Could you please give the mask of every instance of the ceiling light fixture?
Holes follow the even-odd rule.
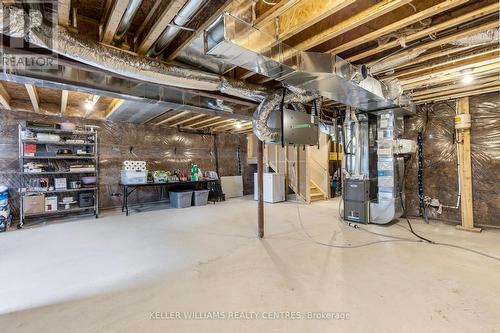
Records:
[[[470,84],[474,79],[470,74],[465,74],[462,78],[462,83],[466,84]]]
[[[89,100],[86,100],[84,106],[87,111],[89,111],[93,109],[94,107],[94,105],[93,101]]]
[[[241,122],[236,122],[235,125],[236,128],[239,129],[243,126],[242,125]]]

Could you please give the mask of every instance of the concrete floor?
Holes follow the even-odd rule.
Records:
[[[217,204],[180,210],[151,209],[126,217],[116,212],[105,213],[98,219],[89,218],[0,234],[0,327],[2,332],[196,332],[327,332],[336,329],[342,332],[498,332],[500,328],[500,262],[461,250],[416,242],[386,242],[350,249],[332,248],[315,243],[305,235],[300,226],[299,213],[304,227],[315,241],[334,244],[359,244],[388,238],[351,228],[338,221],[338,201],[334,200],[305,205],[290,203],[266,205],[266,239],[256,239],[256,202],[246,197]],[[451,226],[433,222],[430,226],[416,220],[413,225],[417,231],[433,240],[458,244],[500,256],[500,231],[488,230],[480,234],[461,232]],[[196,320],[166,319],[167,312],[199,311],[199,315],[237,315],[274,317],[290,315],[295,318],[309,312],[348,312],[348,320]],[[381,233],[413,238],[400,224],[387,227],[369,225],[367,229]],[[151,320],[151,312],[159,312],[163,319]]]

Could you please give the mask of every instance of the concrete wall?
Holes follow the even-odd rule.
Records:
[[[118,184],[120,175],[120,165],[123,160],[147,160],[148,170],[166,170],[179,169],[189,171],[191,163],[196,163],[203,171],[216,169],[215,162],[214,136],[178,132],[174,129],[164,127],[126,123],[118,123],[89,120],[78,118],[63,118],[26,112],[9,111],[0,109],[0,183],[11,187],[12,207],[16,216],[19,205],[16,191],[19,186],[18,135],[18,124],[20,120],[27,120],[51,123],[57,123],[67,120],[74,122],[80,125],[91,124],[99,126],[98,132],[99,140],[99,181],[100,207],[104,208],[121,207],[121,197],[112,196],[113,193],[122,193]],[[247,148],[246,135],[225,134],[218,134],[216,139],[220,176],[243,175],[244,190],[246,194],[253,192],[252,168],[246,164]],[[137,190],[129,199],[131,203],[140,203],[156,201],[160,190],[155,188]],[[240,164],[238,158],[238,148],[240,153]]]

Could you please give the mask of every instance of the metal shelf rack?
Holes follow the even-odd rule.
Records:
[[[97,218],[99,214],[98,185],[99,180],[98,169],[98,135],[96,130],[76,130],[72,131],[59,129],[52,127],[36,127],[30,126],[25,122],[21,122],[18,127],[19,170],[20,182],[19,194],[20,196],[20,222],[17,228],[22,228],[27,218],[42,217],[47,217],[55,215],[66,215],[74,213],[80,214],[86,212],[91,213]],[[74,193],[78,194],[81,192],[93,192],[93,205],[86,207],[73,207],[68,209],[60,208],[59,203],[57,211],[47,211],[35,213],[25,213],[24,204],[24,196],[36,194],[47,194],[58,195],[66,193]],[[96,176],[96,182],[95,186],[70,189],[39,190],[27,191],[27,180],[35,176],[49,176],[52,184],[56,175],[67,175],[75,177],[90,175]],[[45,156],[25,156],[24,151],[25,144],[36,144],[37,146],[59,146],[85,147],[89,149],[93,152],[88,155],[67,155]],[[72,171],[66,168],[51,170],[43,170],[39,172],[34,172],[26,171],[24,167],[26,162],[36,162],[59,163],[84,161],[88,165],[93,165],[94,170],[78,171]],[[35,138],[26,138],[26,132],[39,133],[57,134],[68,139],[73,139],[77,138],[84,141],[83,143],[69,142],[57,142],[46,140],[38,140]]]

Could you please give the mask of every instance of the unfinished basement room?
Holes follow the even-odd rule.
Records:
[[[0,13],[0,332],[15,332],[384,332],[500,332],[500,2],[496,0],[1,0]]]

